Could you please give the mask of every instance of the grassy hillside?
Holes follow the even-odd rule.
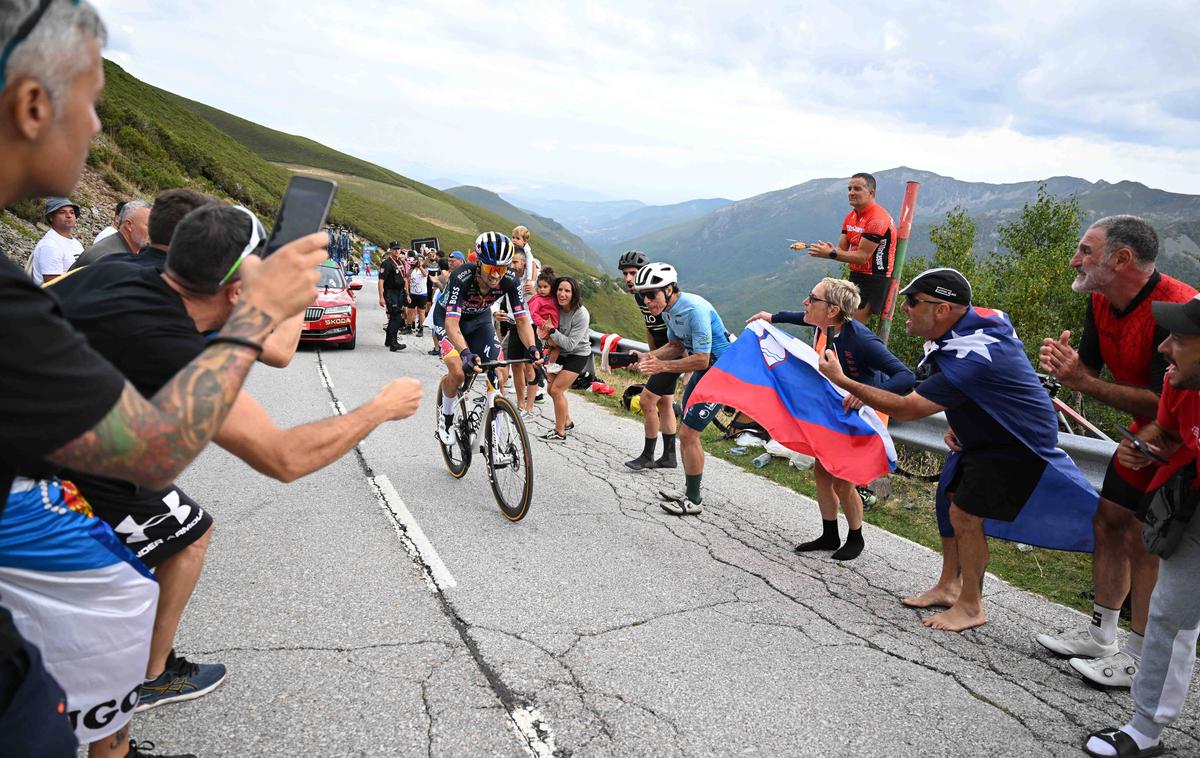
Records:
[[[468,249],[479,232],[491,229],[508,232],[514,223],[489,211],[378,166],[329,149],[310,140],[271,130],[140,82],[111,61],[105,61],[107,88],[97,108],[104,126],[89,156],[89,164],[110,184],[124,194],[152,195],[170,187],[193,186],[230,198],[249,207],[266,220],[272,219],[291,172],[324,174],[338,180],[340,188],[330,214],[330,222],[347,225],[361,237],[379,243],[437,235],[446,249]],[[578,277],[596,329],[632,334],[641,329],[641,315],[618,283],[545,240],[538,248],[538,258],[561,273]]]

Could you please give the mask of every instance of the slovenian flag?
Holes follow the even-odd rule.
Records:
[[[842,404],[846,392],[835,386],[817,370],[818,356],[810,346],[762,320],[754,320],[704,375],[689,397],[689,407],[696,403],[718,403],[734,407],[751,417],[768,431],[773,439],[791,450],[815,457],[825,469],[838,478],[865,485],[890,472],[895,467],[895,449],[885,426],[872,409],[864,407],[856,411],[844,411]]]
[[[1052,549],[1091,552],[1094,543],[1092,522],[1099,496],[1068,455],[1057,446],[1058,434],[1057,421],[1050,397],[1037,378],[1006,314],[1000,311],[972,307],[941,340],[927,344],[924,362],[934,358],[940,370],[950,382],[1047,464],[1041,479],[1014,522],[985,519],[984,527],[986,535]],[[948,524],[949,500],[945,491],[955,476],[962,454],[951,453],[944,467],[936,496],[939,520]],[[978,364],[986,365],[987,371],[978,371]]]

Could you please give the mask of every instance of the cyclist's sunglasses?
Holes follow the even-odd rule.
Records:
[[[480,263],[481,272],[488,276],[497,275],[503,276],[509,270],[507,266]]]
[[[32,32],[44,15],[54,0],[40,0],[36,9],[17,29],[14,35],[0,53],[0,91],[6,85],[5,72],[9,58],[13,52]],[[73,4],[79,6],[79,0],[73,0]]]
[[[225,276],[220,281],[218,286],[223,286],[233,280],[242,263],[266,238],[265,230],[257,217],[245,207],[238,205],[232,206],[246,214],[251,218],[251,233],[248,241],[242,252],[233,264]]]

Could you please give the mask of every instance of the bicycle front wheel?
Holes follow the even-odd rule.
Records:
[[[496,397],[488,417],[485,432],[485,453],[490,485],[502,513],[509,520],[515,522],[525,517],[532,499],[533,485],[532,455],[526,431],[518,413],[510,401],[503,397]]]
[[[466,426],[463,420],[463,407],[461,403],[455,404],[455,414],[453,428],[458,431],[457,436],[450,445],[444,444],[438,436],[436,430],[441,428],[442,420],[441,411],[443,394],[439,383],[435,408],[435,438],[438,442],[446,467],[454,478],[462,478],[468,470],[471,460],[471,452],[468,437],[464,439],[462,431]]]

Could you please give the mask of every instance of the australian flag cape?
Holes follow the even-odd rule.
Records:
[[[874,411],[866,407],[853,411],[843,411],[842,401],[846,393],[829,382],[818,370],[816,351],[802,341],[761,320],[752,322],[703,376],[689,396],[689,406],[698,403],[719,403],[733,407],[750,416],[767,430],[773,439],[788,448],[817,458],[825,469],[838,478],[864,485],[890,472],[895,467],[895,450],[890,436]]]
[[[1058,432],[1053,407],[1031,366],[1006,314],[982,308],[971,308],[941,339],[926,343],[923,363],[934,360],[946,379],[1047,464],[1040,480],[1014,522],[985,519],[986,535],[1052,549],[1091,552],[1093,548],[1092,519],[1098,504],[1098,494],[1065,452],[1057,447]],[[948,524],[949,500],[945,491],[960,465],[962,454],[951,453],[942,472],[937,493],[938,520]]]

